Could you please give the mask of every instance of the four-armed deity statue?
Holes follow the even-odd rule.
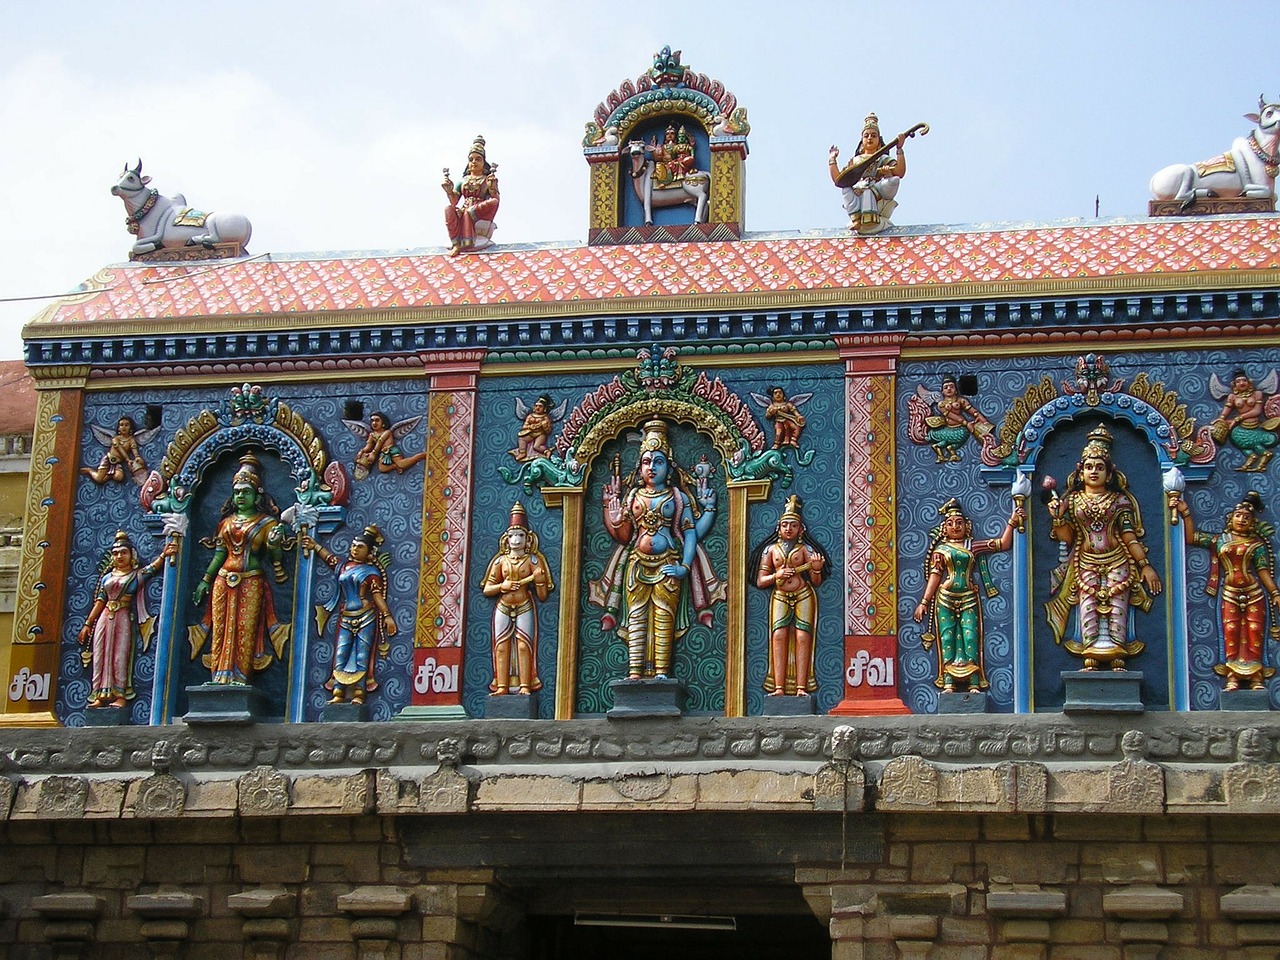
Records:
[[[638,463],[632,475],[624,481],[618,466],[603,491],[604,526],[617,545],[600,579],[589,584],[591,602],[604,608],[602,627],[616,631],[627,647],[627,679],[671,678],[675,643],[689,630],[696,617],[708,623],[712,604],[724,599],[724,586],[716,577],[702,543],[716,518],[717,499],[713,486],[700,479],[691,493],[680,484],[668,435],[668,423],[652,419],[643,425]]]

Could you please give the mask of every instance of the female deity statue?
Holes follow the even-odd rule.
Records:
[[[773,536],[761,542],[752,552],[748,569],[755,570],[755,586],[771,591],[769,609],[769,664],[764,683],[767,695],[800,695],[813,692],[818,688],[814,670],[814,640],[817,626],[818,606],[815,588],[822,583],[827,563],[824,551],[809,535],[803,522],[803,501],[793,494],[787,501]]]
[[[617,545],[600,580],[589,583],[589,601],[606,609],[601,624],[607,630],[615,629],[628,647],[628,679],[670,678],[674,645],[690,628],[696,610],[702,623],[711,622],[710,605],[725,598],[724,585],[716,578],[700,542],[715,520],[716,496],[708,480],[698,480],[692,500],[671,475],[675,470],[665,422],[653,419],[643,424],[639,463],[627,490],[623,491],[619,463],[615,458],[613,477],[603,490],[603,514],[605,528]]]
[[[1209,596],[1219,596],[1223,662],[1214,667],[1215,672],[1226,678],[1224,689],[1232,692],[1244,685],[1252,689],[1265,689],[1265,680],[1274,675],[1274,667],[1264,666],[1264,642],[1268,634],[1267,607],[1271,606],[1270,637],[1280,641],[1280,591],[1275,580],[1275,555],[1270,541],[1271,525],[1259,519],[1264,506],[1257,491],[1251,491],[1227,514],[1224,531],[1214,534],[1197,530],[1186,502],[1178,498],[1175,508],[1183,518],[1186,544],[1210,551],[1211,563],[1205,590]]]
[[[988,689],[988,682],[985,674],[981,601],[978,588],[979,582],[989,598],[997,594],[986,567],[986,555],[1010,550],[1013,542],[1013,533],[1026,515],[1020,506],[1015,506],[1001,537],[978,541],[972,540],[972,524],[957,498],[952,498],[937,508],[942,521],[932,532],[926,567],[928,577],[923,595],[913,614],[914,622],[921,623],[930,616],[930,629],[921,636],[922,644],[927,651],[938,642],[938,675],[934,684],[946,693]]]
[[[377,525],[369,525],[350,542],[347,559],[343,561],[309,536],[299,538],[303,548],[316,550],[319,556],[337,575],[337,592],[328,606],[316,609],[321,634],[329,618],[336,609],[339,613],[332,674],[325,686],[332,694],[329,704],[351,703],[363,705],[367,693],[378,689],[375,677],[375,654],[385,657],[389,652],[389,637],[396,635],[398,627],[386,601],[385,555],[379,551],[384,538]]]
[[[146,650],[154,620],[147,610],[144,589],[145,581],[160,570],[165,558],[174,556],[178,550],[175,543],[167,541],[160,556],[140,568],[136,549],[125,531],[118,531],[103,564],[92,607],[78,635],[78,643],[83,646],[82,661],[92,672],[92,686],[87,702],[88,707],[124,707],[135,695],[132,686],[132,670],[135,644]]]
[[[906,163],[903,149],[906,133],[894,140],[895,156],[892,160],[886,156],[874,162],[852,186],[842,187],[843,206],[850,219],[850,230],[862,235],[879,233],[892,225],[890,218],[897,205],[895,199],[901,180],[906,175]],[[865,118],[859,148],[844,170],[838,164],[839,150],[834,144],[829,151],[829,171],[833,182],[838,186],[845,169],[885,147],[875,114],[871,113]]]
[[[198,605],[209,599],[202,625],[192,627],[193,657],[209,639],[210,651],[202,661],[211,670],[213,684],[249,684],[254,674],[269,667],[273,654],[280,658],[291,627],[276,620],[272,588],[265,578],[268,566],[275,582],[282,583],[288,578],[283,564],[283,551],[286,547],[285,528],[278,518],[279,510],[263,486],[260,463],[254,455],[244,455],[232,481],[232,496],[224,505],[216,536],[200,543],[215,550],[204,576],[193,591],[193,602]]]
[[[482,585],[484,595],[496,600],[492,624],[494,676],[489,691],[499,695],[508,694],[514,689],[520,694],[529,694],[542,688],[542,683],[537,674],[537,651],[538,629],[535,599],[544,602],[554,587],[549,565],[539,549],[537,534],[528,529],[526,511],[518,501],[512,508],[509,528],[499,537],[498,552],[489,563]]]
[[[477,136],[468,155],[465,174],[460,184],[455,186],[446,167],[442,187],[449,201],[445,211],[446,226],[451,241],[450,256],[481,249],[490,245],[500,198],[496,173],[497,165],[487,163],[484,137]]]
[[[1142,539],[1144,531],[1137,501],[1130,494],[1126,477],[1112,462],[1112,435],[1102,426],[1091,431],[1074,472],[1069,477],[1064,497],[1053,496],[1048,505],[1051,523],[1051,537],[1065,545],[1066,557],[1053,576],[1054,590],[1045,610],[1056,641],[1083,660],[1083,668],[1090,671],[1105,665],[1116,671],[1125,669],[1125,659],[1142,651],[1144,643],[1132,637],[1130,607],[1149,612],[1163,585],[1149,561]],[[1076,613],[1074,630],[1068,630],[1072,612]]]

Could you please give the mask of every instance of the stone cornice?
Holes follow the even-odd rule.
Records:
[[[1075,720],[1060,715],[860,718],[856,729],[831,718],[704,718],[651,722],[633,729],[593,720],[530,724],[494,721],[257,727],[233,733],[196,727],[0,731],[0,814],[15,820],[194,815],[453,812],[482,811],[733,809],[921,811],[964,813],[1280,813],[1280,772],[1275,763],[1280,721],[1268,715],[1173,714],[1112,721],[1102,718]]]

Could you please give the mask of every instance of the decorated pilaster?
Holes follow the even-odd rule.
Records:
[[[837,336],[837,342],[845,368],[846,436],[844,525],[845,533],[845,698],[831,712],[838,715],[910,713],[898,693],[897,646],[895,444],[894,388],[902,335]]]
[[[69,568],[74,493],[79,464],[79,443],[82,426],[84,390],[89,372],[87,365],[32,369],[38,395],[26,513],[27,519],[16,597],[13,640],[0,725],[57,726],[53,711],[57,682],[60,632]]]
[[[484,351],[462,351],[426,358],[429,372],[426,477],[423,498],[421,562],[410,705],[400,715],[411,718],[460,719],[466,717],[461,701],[462,654],[465,631],[465,594],[469,568],[468,529],[472,496],[477,378]]]

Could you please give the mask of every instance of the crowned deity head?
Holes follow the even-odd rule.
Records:
[[[779,538],[787,542],[795,542],[803,536],[805,530],[803,516],[803,501],[798,495],[790,495],[786,501],[783,512],[780,516],[777,529]]]
[[[972,530],[972,525],[959,500],[953,497],[948,500],[937,509],[941,519],[940,532],[944,539],[953,540],[961,540],[968,539]]]
[[[663,420],[649,420],[643,425],[638,468],[638,479],[643,485],[652,489],[661,489],[665,487],[673,462],[670,444],[667,433],[668,426]]]
[[[878,122],[878,116],[873,112],[867,115],[864,121],[861,134],[861,140],[858,153],[863,154],[870,154],[883,147],[883,141]]]
[[[116,570],[130,570],[137,566],[137,556],[136,549],[127,533],[118,529],[109,552],[112,565]]]
[[[1250,490],[1239,503],[1235,505],[1227,518],[1227,527],[1233,533],[1243,535],[1253,534],[1258,528],[1260,516],[1264,508],[1260,494],[1256,491]]]
[[[378,526],[373,523],[364,527],[363,531],[352,539],[349,551],[351,559],[358,561],[366,561],[375,559],[384,540],[383,534]]]
[[[521,502],[516,500],[511,510],[508,529],[499,537],[499,552],[508,552],[514,555],[521,555],[538,550],[537,535],[529,529],[526,511]]]

